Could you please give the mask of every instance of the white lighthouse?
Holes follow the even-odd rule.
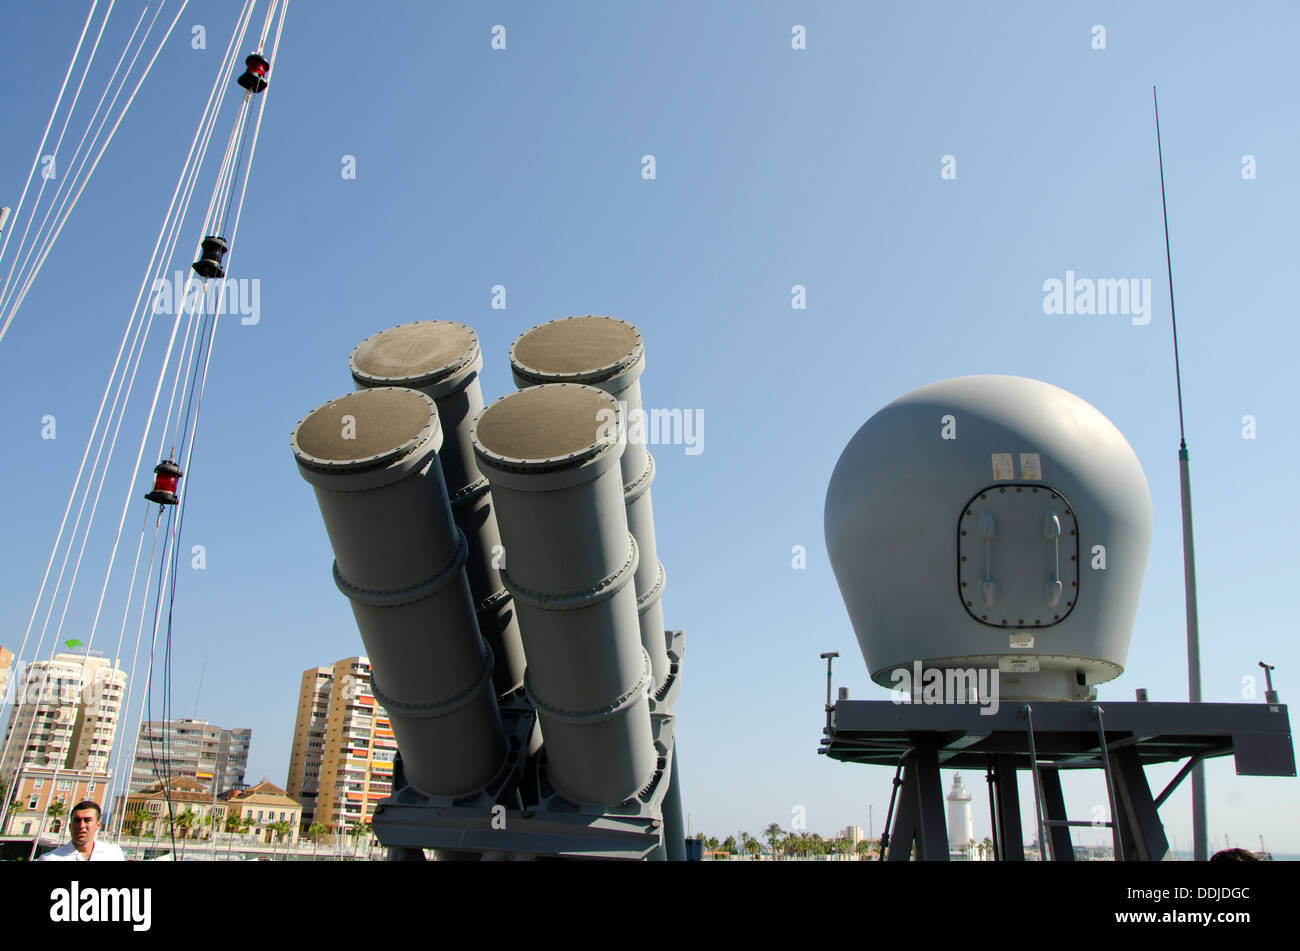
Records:
[[[950,852],[960,854],[965,858],[970,854],[966,851],[973,841],[973,831],[971,797],[963,783],[961,773],[957,772],[954,777],[953,787],[947,797],[948,814],[949,848]]]

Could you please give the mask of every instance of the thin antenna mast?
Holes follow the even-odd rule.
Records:
[[[1179,465],[1182,513],[1188,665],[1189,701],[1197,704],[1202,700],[1199,640],[1189,463],[1184,423],[1168,223],[1156,89],[1153,85],[1153,101],[1155,115],[1170,299],[1180,431]],[[1206,833],[1206,804],[1203,765],[1199,762],[1192,770],[1191,776],[1194,861],[1207,861],[1208,847]]]
[[[192,718],[197,719],[197,715],[202,686],[206,669],[206,663],[208,656],[205,652],[202,664],[196,695],[194,710]]]

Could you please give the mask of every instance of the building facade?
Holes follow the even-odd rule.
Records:
[[[195,779],[178,775],[168,783],[158,782],[119,798],[118,807],[122,812],[124,834],[161,838],[175,834],[177,838],[210,839],[223,833],[243,832],[254,835],[262,842],[270,845],[274,839],[290,845],[297,841],[301,819],[301,805],[283,790],[265,780],[252,787],[227,790],[216,796]]]
[[[30,662],[17,680],[13,707],[5,732],[3,759],[0,763],[0,782],[8,785],[19,770],[28,767],[86,770],[106,777],[126,684],[126,674],[96,650],[56,654],[51,660]]]
[[[129,790],[139,791],[156,784],[166,778],[187,778],[195,781],[210,794],[244,784],[251,738],[251,729],[226,729],[203,720],[187,719],[164,720],[141,723],[130,779]]]
[[[12,668],[13,660],[13,656],[12,652],[0,645],[0,708],[2,708],[9,700],[5,692],[8,686],[9,678]]]
[[[304,822],[313,822],[320,779],[320,768],[323,757],[330,694],[333,681],[333,667],[316,667],[303,672],[301,680],[292,749],[286,791],[302,803]]]
[[[303,801],[303,826],[320,821],[331,833],[344,833],[352,828],[368,824],[375,804],[391,794],[393,763],[397,747],[387,715],[372,694],[369,658],[353,657],[303,672],[300,688],[298,715],[290,761],[288,795]]]
[[[91,799],[101,804],[101,813],[107,813],[106,798],[110,784],[103,772],[32,766],[22,766],[14,776],[13,796],[0,827],[5,835],[23,836],[44,834],[66,837],[68,814],[77,803],[85,799]]]
[[[260,840],[269,844],[278,834],[281,841],[292,845],[298,840],[302,823],[302,805],[284,790],[264,779],[257,784],[242,790],[230,792],[225,798],[223,820],[227,826],[237,821],[243,822],[255,830]],[[285,823],[287,827],[283,833],[276,832],[275,825],[281,822]]]

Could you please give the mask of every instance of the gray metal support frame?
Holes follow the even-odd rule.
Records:
[[[686,861],[685,848],[685,827],[681,797],[678,762],[675,742],[671,760],[671,778],[662,809],[664,827],[664,847],[668,861]]]
[[[1015,760],[1012,756],[995,756],[995,782],[998,805],[999,829],[1001,836],[999,850],[1002,861],[1025,861]]]
[[[1040,768],[1040,775],[1044,809],[1048,822],[1066,821],[1067,817],[1060,777],[1059,770],[1051,768]],[[1069,827],[1050,823],[1047,827],[1052,859],[1056,861],[1075,861]]]
[[[943,805],[944,801],[941,777],[939,771],[936,739],[931,736],[918,736],[915,741],[915,751],[907,770],[915,774],[918,799],[916,806],[917,821],[918,857],[924,861],[949,861],[947,828]]]
[[[917,795],[915,770],[905,767],[901,786],[898,791],[898,803],[894,818],[887,855],[887,861],[910,861],[916,833],[917,817],[916,803]]]
[[[937,745],[932,737],[920,736],[904,766],[899,798],[890,833],[887,861],[909,861],[915,844],[917,858],[924,861],[945,861],[949,859],[946,822],[943,810],[943,793],[937,758]]]
[[[1107,772],[1116,857],[1122,860],[1162,860],[1170,852],[1157,809],[1184,776],[1194,774],[1195,766],[1185,767],[1156,800],[1144,772],[1148,766],[1232,755],[1238,776],[1296,776],[1296,763],[1287,706],[1280,704],[1110,702],[1103,708],[1095,702],[1042,702],[1033,709],[1033,755],[1021,707],[1005,704],[993,711],[970,704],[896,704],[889,701],[841,701],[836,703],[819,752],[837,761],[899,767],[904,770],[898,817],[891,832],[901,840],[889,842],[888,858],[907,857],[923,819],[943,806],[937,781],[920,784],[926,770],[912,762],[919,754],[935,777],[941,769],[982,769],[991,773],[996,857],[1004,862],[1025,860],[1016,773],[1039,761],[1041,792],[1049,821],[1047,838],[1059,858],[1065,858],[1068,827],[1086,822],[1066,822],[1056,772],[1063,768],[1096,768]]]
[[[1130,854],[1126,842],[1125,857],[1131,860],[1158,861],[1169,859],[1169,847],[1136,747],[1127,746],[1111,751],[1110,758],[1115,777],[1120,810],[1124,813],[1127,824],[1135,840],[1136,854]]]

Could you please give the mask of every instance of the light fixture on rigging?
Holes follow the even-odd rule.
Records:
[[[163,505],[176,505],[178,501],[176,491],[183,473],[179,466],[171,459],[166,459],[155,468],[155,477],[153,490],[145,495],[146,500]]]
[[[228,245],[224,238],[214,235],[209,235],[202,240],[200,259],[192,264],[192,269],[201,277],[205,279],[214,278],[224,278],[225,274],[223,259],[228,250]]]
[[[237,84],[255,94],[262,92],[268,85],[267,77],[270,67],[269,61],[259,53],[252,53],[245,60],[246,70],[237,80]]]

